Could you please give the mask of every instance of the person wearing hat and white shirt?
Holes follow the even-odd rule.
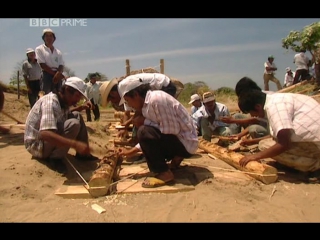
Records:
[[[71,110],[70,107],[75,106],[82,98],[86,98],[85,92],[86,86],[84,81],[77,77],[70,77],[65,82],[58,93],[50,92],[39,99],[32,108],[29,113],[26,120],[24,138],[24,145],[28,152],[37,160],[45,161],[49,168],[62,174],[66,173],[67,169],[63,161],[71,147],[76,150],[76,160],[85,161],[99,160],[91,154],[89,145],[87,128],[79,111],[88,106],[79,106]]]
[[[295,84],[303,80],[310,80],[311,76],[309,74],[309,66],[311,66],[311,61],[307,55],[306,54],[305,55],[306,51],[305,49],[301,49],[299,53],[295,54],[293,61],[294,64],[295,62],[296,68],[293,84]]]
[[[91,101],[92,105],[92,109],[89,108],[87,109],[86,110],[87,121],[90,122],[92,121],[91,116],[91,109],[93,112],[94,116],[94,120],[97,121],[100,119],[100,111],[99,106],[100,96],[100,92],[99,90],[100,86],[96,83],[97,81],[98,76],[99,77],[97,73],[90,73],[89,76],[89,82],[86,84],[87,86],[85,93],[88,99]]]
[[[138,128],[137,133],[138,145],[134,146],[134,150],[141,149],[146,159],[149,170],[155,174],[155,176],[146,178],[142,184],[142,187],[149,188],[157,187],[172,183],[174,176],[171,170],[177,168],[184,159],[192,156],[198,148],[198,138],[196,128],[187,109],[177,100],[165,92],[160,90],[151,90],[150,84],[144,82],[138,77],[133,76],[128,78],[126,84],[119,84],[119,91],[121,98],[119,105],[126,103],[131,107],[135,109],[138,113],[133,120],[133,124]],[[128,152],[126,149],[121,149],[120,155],[127,156]]]
[[[221,121],[220,118],[231,115],[230,114],[228,107],[222,103],[216,102],[215,95],[211,92],[204,92],[202,100],[204,105],[198,109],[191,117],[192,117],[194,123],[197,127],[198,132],[201,132],[203,139],[207,141],[211,142],[212,135],[223,136],[228,136],[239,133],[240,129],[238,128],[237,124],[228,124]]]
[[[28,92],[28,98],[30,106],[31,109],[35,103],[39,98],[40,86],[40,80],[42,75],[42,71],[40,66],[36,58],[35,51],[31,48],[26,49],[27,60],[23,62],[22,67],[22,72]]]
[[[202,105],[201,99],[199,95],[197,94],[193,94],[190,98],[190,100],[188,104],[192,104],[191,111],[191,115],[195,113]]]
[[[274,58],[273,55],[269,55],[268,58],[268,62],[267,60],[264,64],[264,73],[263,77],[264,81],[264,89],[265,91],[269,91],[269,81],[270,81],[274,82],[277,86],[277,89],[280,90],[282,89],[282,87],[279,80],[275,77],[275,71],[277,71],[277,68],[274,62]]]
[[[49,28],[43,30],[42,41],[43,39],[44,43],[35,48],[36,57],[38,62],[42,68],[43,74],[41,82],[41,90],[46,94],[52,91],[57,91],[61,88],[62,82],[64,78],[63,74],[64,66],[64,60],[62,54],[62,52],[53,45],[56,39],[55,33]]]
[[[284,87],[288,87],[292,85],[293,85],[294,78],[295,74],[296,73],[292,71],[290,67],[287,67],[286,69],[286,73],[284,79]]]

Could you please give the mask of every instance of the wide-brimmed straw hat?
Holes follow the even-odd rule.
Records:
[[[101,97],[101,106],[103,107],[107,106],[108,102],[108,96],[112,87],[116,85],[118,83],[118,79],[116,78],[115,78],[110,81],[107,81],[103,82],[99,89]]]

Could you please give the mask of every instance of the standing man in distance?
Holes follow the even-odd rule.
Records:
[[[277,89],[280,90],[282,89],[282,87],[279,80],[274,76],[277,69],[277,68],[274,62],[274,58],[273,55],[269,55],[268,58],[268,62],[267,60],[264,64],[264,73],[263,77],[264,81],[264,89],[265,91],[269,91],[269,81],[270,81],[274,82],[277,86]]]
[[[40,86],[40,81],[42,73],[41,67],[40,66],[37,61],[36,57],[35,52],[32,48],[28,48],[26,52],[27,58],[27,60],[23,62],[22,67],[22,71],[26,86],[27,86],[29,103],[30,104],[30,108],[32,108],[35,103],[39,98]]]
[[[41,90],[46,94],[52,91],[57,92],[61,88],[62,84],[62,79],[64,79],[63,73],[64,67],[64,62],[61,51],[53,46],[54,41],[55,42],[56,38],[55,33],[49,28],[43,30],[42,40],[44,41],[44,44],[39,45],[35,50],[37,60],[40,65],[42,69],[43,73],[41,84]]]
[[[89,76],[89,82],[85,85],[87,85],[85,93],[87,97],[90,101],[92,104],[92,109],[88,108],[86,110],[87,121],[90,122],[92,121],[91,116],[91,110],[93,111],[94,117],[94,121],[96,121],[100,119],[100,112],[99,107],[100,93],[99,88],[100,86],[96,83],[97,79],[99,76],[95,73],[90,73]]]
[[[305,80],[309,80],[309,66],[311,65],[311,61],[305,53],[306,53],[306,51],[305,49],[301,49],[299,53],[295,54],[293,62],[296,66],[295,76],[294,77],[293,84],[296,84],[301,81]]]

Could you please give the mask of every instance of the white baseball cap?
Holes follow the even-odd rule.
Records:
[[[208,102],[216,100],[215,99],[215,95],[211,92],[205,92],[203,95],[203,103],[207,103]]]
[[[85,98],[88,102],[88,99],[85,93],[86,88],[87,86],[83,80],[77,77],[69,77],[71,78],[67,78],[64,84],[73,88],[80,92]]]
[[[121,98],[120,103],[119,101],[119,106],[125,103],[124,95],[130,91],[143,84],[145,83],[138,77],[134,75],[131,75],[127,77],[126,78],[119,82],[118,87],[118,91]]]
[[[288,72],[292,70],[290,69],[292,68],[288,67],[286,68],[286,72]]]
[[[35,52],[34,49],[30,48],[27,48],[26,50],[26,54],[33,52]]]
[[[200,100],[200,96],[197,94],[193,94],[190,98],[190,100],[188,104],[192,104],[194,101],[199,100]]]

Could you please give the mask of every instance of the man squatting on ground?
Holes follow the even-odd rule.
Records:
[[[86,98],[85,93],[85,89],[86,85],[82,79],[75,77],[70,77],[65,82],[60,90],[56,93],[50,92],[39,99],[32,108],[29,113],[26,120],[26,126],[24,136],[24,141],[25,147],[30,154],[36,159],[45,161],[49,168],[62,174],[66,173],[67,169],[63,161],[71,147],[76,150],[76,159],[82,161],[93,161],[99,159],[90,154],[87,128],[79,111],[83,110],[90,106],[90,100],[86,102],[86,106],[83,105],[70,109],[70,107],[75,106],[82,98]]]
[[[320,166],[320,157],[320,105],[316,100],[309,96],[301,94],[289,93],[280,93],[266,94],[257,90],[249,90],[240,94],[238,101],[239,108],[244,113],[250,113],[251,116],[260,117],[262,118],[267,116],[269,125],[269,130],[272,138],[264,139],[259,142],[259,146],[260,152],[250,155],[244,156],[239,162],[240,166],[244,167],[249,161],[258,161],[265,158],[272,158],[281,164],[309,174],[309,179],[313,177],[318,177]]]
[[[198,147],[198,138],[196,129],[188,111],[180,102],[170,95],[163,91],[159,90],[150,90],[150,84],[145,84],[139,77],[132,76],[125,81],[119,82],[119,91],[121,98],[120,105],[125,102],[131,107],[135,109],[137,114],[133,120],[133,124],[137,127],[137,135],[138,143],[133,149],[138,152],[141,149],[146,159],[149,170],[156,175],[148,178],[142,183],[142,187],[151,188],[165,185],[170,183],[174,180],[174,176],[170,168],[174,169],[178,167],[184,158],[188,158],[194,154]],[[119,154],[125,156],[133,152],[132,151],[123,149]],[[166,163],[171,160],[170,164]]]

